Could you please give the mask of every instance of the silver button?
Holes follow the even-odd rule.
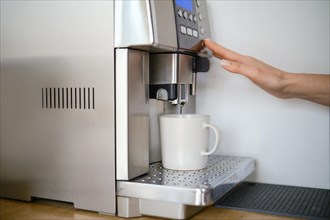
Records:
[[[180,32],[185,35],[187,34],[187,30],[186,27],[181,25],[180,28]]]
[[[193,15],[191,14],[189,14],[189,20],[192,21],[193,21]]]
[[[203,27],[202,28],[201,26],[200,31],[203,36],[205,33],[205,31]]]
[[[192,36],[193,32],[192,34],[192,29],[188,27],[187,30],[187,35]]]
[[[201,13],[198,13],[198,17],[201,22],[203,19],[203,17]]]
[[[196,3],[197,7],[200,7],[200,1],[198,0],[196,0]]]
[[[198,31],[194,29],[193,32],[193,36],[196,38],[198,38]]]
[[[178,16],[181,17],[182,17],[183,13],[181,9],[179,9],[178,12]]]
[[[183,16],[186,20],[188,16],[188,15],[186,11],[183,12]]]

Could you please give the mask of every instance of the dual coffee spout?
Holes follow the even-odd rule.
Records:
[[[196,96],[197,74],[199,72],[207,72],[209,69],[209,59],[206,57],[194,56],[185,54],[175,53],[163,53],[161,54],[150,54],[150,63],[149,67],[150,73],[149,98],[169,102],[174,105],[182,105],[182,106],[188,102],[190,96]]]

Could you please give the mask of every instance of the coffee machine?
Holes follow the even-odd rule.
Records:
[[[160,115],[172,113],[196,113],[197,79],[198,72],[207,72],[209,68],[209,54],[201,45],[202,40],[210,37],[210,31],[206,1],[200,0],[117,0],[113,1],[55,1],[1,2],[1,165],[1,197],[30,201],[34,197],[73,203],[76,208],[89,210],[126,217],[134,217],[144,215],[181,219],[186,219],[214,202],[254,171],[254,159],[219,155],[211,157],[207,169],[195,171],[176,171],[164,169],[161,165],[161,151],[158,120]]]

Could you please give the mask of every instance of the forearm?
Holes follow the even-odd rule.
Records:
[[[330,106],[330,74],[302,74],[286,73],[284,78],[283,97],[290,98],[299,98],[307,100],[324,105]]]
[[[208,48],[213,51],[214,56],[222,60],[221,62],[221,66],[230,72],[241,74],[247,77],[258,86],[273,95],[277,97],[286,99],[291,98],[299,98],[325,105],[330,106],[330,75],[314,74],[300,74],[290,73],[280,70],[252,57],[242,55],[236,52],[230,50],[216,43],[209,39],[204,40],[204,45]]]

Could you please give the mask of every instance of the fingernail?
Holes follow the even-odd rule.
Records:
[[[220,63],[222,65],[220,66],[227,67],[231,65],[231,62],[227,60],[222,59]]]

